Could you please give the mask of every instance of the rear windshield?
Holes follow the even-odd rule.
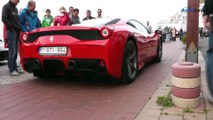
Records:
[[[102,19],[95,19],[84,21],[83,20],[80,24],[76,24],[72,26],[78,26],[93,27],[99,27],[107,25],[115,24],[119,22],[121,20],[117,18],[118,19],[104,18]]]

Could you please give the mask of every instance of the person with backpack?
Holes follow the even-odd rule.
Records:
[[[41,23],[38,17],[38,14],[36,10],[35,12],[36,5],[35,1],[31,0],[28,3],[27,8],[22,9],[22,10],[19,16],[20,21],[21,25],[21,31],[24,32],[29,32],[37,28],[40,28],[41,27]]]

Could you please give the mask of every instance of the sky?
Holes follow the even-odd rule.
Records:
[[[105,17],[109,16],[110,17],[128,18],[132,18],[136,19],[146,25],[146,21],[150,21],[150,24],[153,26],[158,22],[164,19],[168,19],[173,15],[178,12],[181,12],[182,8],[186,7],[187,5],[187,0],[34,0],[36,3],[36,9],[38,12],[39,17],[42,21],[44,13],[47,8],[51,10],[52,11],[52,15],[55,16],[58,14],[59,8],[63,6],[68,10],[69,7],[72,6],[79,9],[80,11],[79,15],[81,20],[85,17],[86,13],[86,10],[91,10],[92,14],[92,16],[96,17],[97,15],[97,9],[102,9],[102,15]],[[27,7],[28,0],[20,0],[19,4],[17,6],[18,9]],[[2,6],[8,2],[10,0],[0,0],[0,19],[2,15]],[[2,26],[2,22],[0,22],[0,38],[2,34],[1,30]]]

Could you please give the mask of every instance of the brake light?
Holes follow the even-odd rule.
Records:
[[[28,33],[26,31],[25,33],[21,32],[20,35],[20,40],[24,42],[27,41],[28,37]]]
[[[27,40],[27,34],[23,34],[22,38],[23,37],[22,39],[25,41]]]
[[[113,28],[109,27],[102,27],[100,31],[100,33],[101,37],[105,39],[109,38],[112,34],[113,32]]]

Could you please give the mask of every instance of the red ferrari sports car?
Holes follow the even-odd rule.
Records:
[[[93,20],[85,21],[80,24],[71,26],[56,26],[50,27],[37,29],[27,33],[22,33],[21,36],[20,56],[23,67],[26,71],[34,74],[34,76],[41,77],[44,75],[49,74],[53,75],[59,73],[67,71],[80,71],[85,72],[90,71],[98,73],[101,75],[107,75],[113,78],[118,81],[125,83],[129,83],[133,81],[136,77],[137,73],[144,65],[146,63],[153,60],[157,61],[161,61],[162,53],[162,43],[160,35],[156,34],[150,34],[144,25],[136,20],[132,19],[128,20],[122,19],[113,19],[108,18],[104,19],[97,19]]]

